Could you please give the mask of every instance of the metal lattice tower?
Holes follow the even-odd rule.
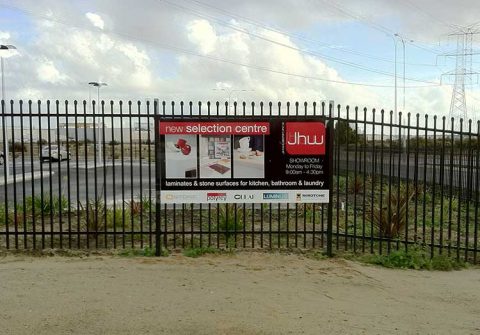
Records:
[[[465,45],[466,40],[465,35],[457,35],[457,52],[456,59],[455,78],[451,101],[449,116],[459,120],[459,118],[467,119],[467,112],[465,92],[466,61],[466,43]]]
[[[472,85],[472,76],[479,74],[473,71],[472,66],[472,59],[474,54],[479,54],[474,52],[473,47],[473,36],[479,33],[478,29],[473,29],[473,27],[469,27],[465,28],[460,28],[459,31],[449,35],[457,37],[457,49],[455,53],[444,55],[448,57],[456,57],[456,65],[455,70],[444,74],[450,76],[454,76],[454,81],[449,116],[458,119],[462,118],[466,121],[469,118],[466,101],[465,85]]]

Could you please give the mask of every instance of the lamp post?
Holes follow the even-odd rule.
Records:
[[[97,114],[99,109],[100,111],[100,88],[103,86],[107,86],[107,84],[103,82],[89,82],[88,84],[92,86],[97,88]],[[102,141],[103,139],[101,138],[102,132],[99,131],[99,135],[98,154],[98,160],[102,162]],[[104,126],[103,117],[102,119],[102,127]],[[94,115],[94,125],[95,123],[96,118]],[[96,129],[94,129],[94,132],[96,132]],[[99,129],[100,131],[100,126]]]
[[[397,34],[394,34],[394,36],[391,36],[393,40],[394,44],[394,107],[395,117],[397,113],[397,38],[396,40]]]
[[[2,89],[2,99],[4,102],[4,106],[8,106],[7,105],[5,98],[5,85],[4,66],[4,62],[3,51],[8,50],[15,50],[16,48],[15,46],[11,45],[0,45],[0,50],[2,50],[2,54],[0,54],[1,64]],[[6,134],[4,144],[4,161],[5,167],[6,177],[7,181],[9,177],[10,176],[9,165],[9,158],[8,135],[7,126],[6,121],[3,125],[5,134]]]
[[[220,89],[213,89],[211,90],[218,91],[223,91],[228,92],[228,111],[230,114],[230,103],[231,97],[234,92],[253,92],[256,90],[250,89],[228,89],[222,88]]]
[[[405,114],[405,106],[406,108],[405,99],[405,90],[406,84],[405,86],[406,76],[406,51],[405,44],[406,40],[400,35],[398,33],[394,35],[399,38],[402,43],[403,47],[403,111]],[[412,40],[408,40],[408,42],[412,43],[414,41]]]
[[[406,96],[405,92],[406,82],[406,54],[405,41],[406,41],[400,34],[396,33],[394,36],[398,38],[402,42],[403,50],[403,106],[402,110],[405,115],[406,109],[405,111],[406,105]],[[403,141],[402,140],[400,132],[400,127],[399,129],[399,141]],[[407,40],[412,44],[413,40]],[[404,143],[406,140],[404,137],[403,139]],[[395,69],[396,67],[396,60],[395,62]]]

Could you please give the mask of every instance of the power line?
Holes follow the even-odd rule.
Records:
[[[263,36],[238,27],[210,15],[204,14],[197,11],[193,9],[176,4],[171,2],[167,0],[156,0],[156,1],[165,3],[180,10],[189,12],[201,18],[213,20],[217,22],[234,30],[242,33],[280,46],[306,54],[314,56],[337,63],[359,69],[365,71],[369,72],[383,75],[391,77],[395,77],[395,75],[391,73],[384,71],[367,67],[356,63],[346,61],[333,57],[329,56],[316,52],[305,50],[280,42],[271,39]],[[429,81],[420,80],[415,78],[408,78],[407,76],[406,80],[431,84],[437,84],[437,83]]]
[[[383,33],[390,36],[396,33],[392,31],[388,28],[374,22],[363,16],[361,16],[350,11],[339,5],[332,2],[328,0],[319,0],[323,3],[339,12],[345,16],[349,17],[355,20],[360,21],[374,29]]]
[[[441,25],[445,26],[450,29],[456,29],[458,28],[454,25],[442,20],[436,16],[418,6],[418,5],[409,0],[401,0],[406,3],[411,7],[415,9],[426,17],[428,17],[435,21]]]
[[[156,0],[156,1],[165,3],[169,5],[182,11],[191,13],[201,18],[208,19],[212,20],[229,28],[236,31],[280,46],[303,53],[316,56],[322,58],[345,65],[354,67],[363,70],[373,72],[379,74],[386,75],[390,75],[389,73],[379,70],[366,68],[361,65],[344,61],[315,52],[310,51],[301,49],[281,42],[276,41],[260,35],[238,27],[227,22],[210,15],[198,12],[196,10],[173,3],[167,0]]]
[[[362,22],[373,29],[374,29],[387,35],[388,36],[394,36],[395,32],[388,28],[371,20],[364,16],[359,15],[337,4],[335,4],[328,0],[319,0],[328,6],[335,9],[339,12],[345,16],[352,18],[355,20]],[[417,48],[437,55],[440,51],[427,48],[412,42],[407,43]]]
[[[229,64],[245,67],[272,73],[312,80],[328,82],[340,84],[369,87],[386,88],[394,87],[392,85],[372,84],[366,83],[345,81],[329,79],[313,76],[305,75],[283,71],[255,65],[242,63],[230,60],[212,56],[200,54],[196,52],[171,45],[164,44],[144,38],[139,38],[123,32],[120,32],[109,29],[100,30],[80,25],[74,25],[58,19],[51,15],[48,16],[39,14],[25,9],[10,5],[0,4],[1,6],[22,12],[28,15],[40,18],[44,20],[54,22],[74,28],[88,30],[97,33],[101,32],[103,33],[108,32],[108,33],[132,40],[136,40],[145,43],[157,46],[161,48],[195,56]],[[440,86],[441,85],[436,83],[432,85],[408,86],[405,88],[419,88]]]
[[[234,13],[210,4],[205,3],[201,1],[195,0],[184,0],[198,5],[205,8],[212,9],[220,13],[228,16],[237,20],[241,20],[249,24],[254,25],[263,29],[288,36],[295,39],[318,45],[324,48],[328,48],[333,50],[352,54],[358,56],[371,59],[389,63],[395,63],[391,59],[375,56],[370,54],[347,48],[338,46],[333,46],[325,42],[310,38],[305,37],[301,35],[295,34],[276,28],[271,27],[263,23],[245,16]],[[414,66],[437,67],[437,64],[427,64],[409,63],[405,65]]]

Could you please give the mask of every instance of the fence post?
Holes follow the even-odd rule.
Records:
[[[160,122],[158,110],[158,101],[156,98],[154,101],[154,120],[155,156],[155,198],[156,196],[155,205],[155,248],[155,255],[160,257],[161,253],[161,222],[160,224],[161,216],[161,200],[160,196],[161,182],[161,164],[159,164],[159,155],[160,151],[159,144],[159,122]]]
[[[328,206],[327,221],[327,256],[332,258],[333,254],[332,250],[333,238],[333,182],[333,157],[334,135],[334,122],[330,119],[327,123],[327,160],[328,168],[327,166],[328,176],[329,198]]]

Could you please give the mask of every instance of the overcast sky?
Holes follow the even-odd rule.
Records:
[[[6,99],[82,99],[89,100],[89,81],[104,81],[109,85],[101,89],[101,99],[143,100],[149,98],[168,100],[237,101],[311,101],[334,100],[339,104],[390,110],[394,109],[395,43],[397,52],[398,110],[409,112],[448,115],[452,91],[452,77],[441,75],[455,69],[455,59],[441,55],[456,50],[456,37],[450,35],[459,26],[469,26],[480,20],[480,2],[473,0],[452,1],[448,0],[342,0],[225,0],[86,0],[82,1],[52,0],[26,0],[8,1],[0,0],[0,44],[14,44],[19,51],[9,54],[5,53]],[[476,76],[466,87],[470,117],[475,118],[480,98],[478,80]],[[405,42],[405,108],[403,89],[403,42],[393,34],[401,35]],[[472,65],[480,67],[480,60],[474,57]]]

